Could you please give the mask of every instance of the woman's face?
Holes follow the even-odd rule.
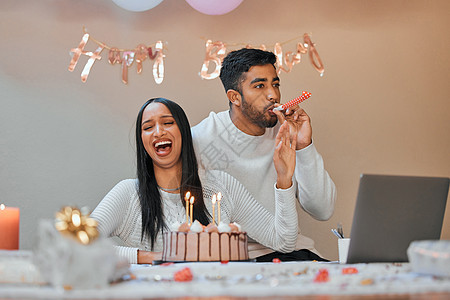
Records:
[[[169,109],[163,103],[151,102],[145,109],[142,116],[141,131],[141,136],[144,147],[152,159],[155,167],[164,168],[164,169],[176,167],[181,169],[181,160],[182,138],[178,126]]]

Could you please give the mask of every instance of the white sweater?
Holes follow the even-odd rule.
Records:
[[[269,213],[265,208],[258,204],[248,192],[236,179],[221,171],[209,171],[201,174],[205,203],[212,216],[212,209],[211,196],[220,191],[223,196],[221,202],[221,221],[229,223],[234,222],[238,223],[247,234],[257,242],[280,252],[290,252],[294,250],[297,237],[297,216],[295,212],[295,186],[285,190],[278,189],[273,187],[271,192],[276,200],[275,214]],[[107,237],[117,236],[126,246],[117,246],[118,254],[127,258],[130,263],[137,263],[137,249],[157,252],[162,251],[162,235],[158,234],[153,250],[150,249],[150,242],[145,236],[141,243],[142,221],[141,208],[137,191],[137,179],[128,179],[120,182],[110,191],[92,212],[91,217],[97,220],[100,235]],[[180,198],[180,194],[172,194],[160,190],[163,201],[163,209],[165,221],[168,226],[177,222],[181,223],[186,222],[185,207]],[[252,259],[261,253],[249,251],[249,255]],[[216,219],[218,214],[216,204]]]
[[[280,126],[279,122],[274,128],[267,128],[263,136],[252,136],[241,131],[233,124],[228,111],[216,113],[211,112],[209,116],[192,128],[194,146],[200,167],[209,170],[222,170],[234,177],[250,192],[257,201],[271,213],[275,213],[275,201],[273,191],[273,185],[276,181],[277,176],[273,161],[273,156],[275,148],[275,138]],[[300,207],[317,220],[326,220],[330,218],[334,210],[336,191],[334,183],[324,168],[323,160],[313,143],[304,149],[296,151],[296,166],[293,180]],[[313,240],[299,234],[297,242],[296,249],[308,249],[316,253]],[[266,249],[265,253],[272,252]]]

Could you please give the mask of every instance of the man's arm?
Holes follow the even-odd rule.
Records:
[[[297,136],[297,149],[295,173],[295,178],[297,182],[297,195],[303,209],[316,219],[321,220],[328,220],[333,213],[336,197],[336,188],[334,183],[325,169],[322,157],[317,151],[312,141],[312,133],[311,120],[304,110],[296,106],[289,109],[284,113],[278,111],[274,111],[277,115],[278,119],[281,123],[288,122],[292,134]]]
[[[328,173],[325,169],[322,157],[317,151],[313,143],[309,145],[309,146],[301,150],[296,151],[296,167],[294,175],[297,186],[297,195],[303,209],[316,219],[321,220],[327,220],[332,216],[334,209],[337,194],[335,185]]]

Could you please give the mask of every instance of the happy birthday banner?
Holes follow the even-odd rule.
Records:
[[[298,38],[295,38],[285,42],[277,43],[273,46],[274,50],[273,51],[277,58],[277,73],[279,74],[283,71],[288,73],[292,70],[293,66],[301,62],[301,55],[308,53],[311,62],[314,68],[323,76],[324,71],[324,67],[321,59],[314,44],[311,40],[309,34],[305,33],[303,36],[303,43],[298,42],[295,51],[288,51],[283,55],[282,45],[286,44]],[[222,62],[227,52],[227,44],[220,41],[212,42],[211,40],[207,40],[206,45],[206,55],[201,69],[200,76],[204,79],[213,79],[219,77]],[[267,48],[264,44],[258,47],[254,47],[248,44],[239,43],[228,45],[229,46],[244,46],[247,48],[255,48],[263,50],[267,50]],[[209,69],[214,69],[210,72],[208,72]]]
[[[83,29],[84,34],[78,47],[71,49],[72,58],[68,70],[73,72],[82,54],[90,57],[85,65],[81,74],[81,81],[86,82],[89,74],[96,60],[100,60],[102,58],[100,55],[105,48],[109,50],[108,57],[108,62],[112,65],[117,64],[121,64],[122,83],[127,84],[128,82],[128,68],[132,66],[134,62],[136,62],[137,68],[137,73],[141,75],[143,68],[143,62],[147,59],[154,60],[153,67],[153,73],[154,79],[157,84],[161,84],[164,78],[164,65],[163,42],[158,40],[154,46],[147,46],[143,44],[139,44],[135,49],[120,49],[115,47],[111,47],[93,38]],[[97,44],[98,48],[93,52],[84,50],[85,47],[89,40],[91,40]]]
[[[68,70],[73,72],[79,60],[82,55],[89,57],[81,73],[81,81],[85,83],[94,64],[97,60],[101,60],[101,54],[104,49],[108,49],[108,62],[112,65],[120,63],[121,67],[122,83],[128,84],[128,69],[136,62],[137,74],[141,74],[143,69],[143,62],[146,60],[153,60],[153,76],[156,83],[161,84],[164,78],[164,49],[162,41],[157,41],[154,45],[148,46],[144,44],[139,44],[135,49],[120,49],[116,47],[111,47],[106,44],[95,39],[88,33],[83,28],[84,34],[77,48],[72,48],[70,52],[72,57]],[[277,58],[277,73],[285,72],[288,73],[292,70],[293,66],[301,62],[302,54],[308,54],[312,65],[319,73],[323,77],[324,70],[324,66],[316,48],[309,35],[305,33],[303,36],[303,43],[297,42],[296,47],[294,51],[288,51],[283,54],[282,46],[299,38],[297,37],[288,41],[280,43],[278,42],[273,45],[273,51]],[[257,47],[247,44],[240,43],[236,44],[228,44],[221,41],[212,42],[211,40],[207,40],[205,57],[199,74],[202,79],[214,79],[219,76],[223,59],[227,53],[227,47],[234,47],[238,46],[242,47],[268,50],[264,44]],[[97,49],[93,52],[84,50],[87,44],[90,40],[98,45]]]

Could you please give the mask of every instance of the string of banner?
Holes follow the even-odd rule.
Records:
[[[128,84],[128,70],[135,62],[137,74],[141,74],[143,69],[143,63],[146,59],[153,61],[153,76],[156,84],[161,84],[164,79],[164,42],[158,41],[152,45],[148,46],[144,44],[140,44],[133,49],[122,49],[115,47],[111,47],[104,43],[94,38],[83,28],[84,33],[78,47],[71,49],[70,53],[72,57],[68,70],[73,73],[79,60],[83,55],[89,57],[81,73],[81,81],[85,83],[94,64],[97,60],[101,60],[101,54],[104,49],[108,49],[108,62],[112,65],[117,64],[121,64],[121,77],[124,84]],[[324,73],[324,67],[315,45],[312,41],[309,34],[305,33],[303,36],[297,37],[287,41],[273,45],[273,51],[277,58],[277,71],[279,75],[282,72],[290,73],[295,64],[300,63],[304,54],[308,54],[311,64],[322,77]],[[236,44],[228,44],[221,41],[212,42],[209,38],[206,42],[205,57],[199,74],[202,79],[216,79],[219,75],[223,59],[227,53],[227,48],[239,46],[249,48],[255,48],[265,50],[269,49],[264,44],[257,47],[247,44],[240,43]],[[288,51],[283,54],[282,46],[300,38],[303,37],[303,42],[297,42],[296,47],[294,51]],[[96,51],[86,51],[85,48],[89,40],[98,45]]]

